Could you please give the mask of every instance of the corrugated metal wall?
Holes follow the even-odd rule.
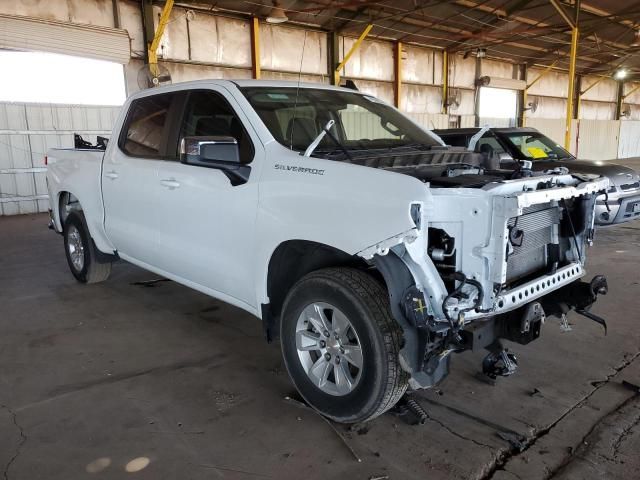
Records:
[[[94,142],[96,135],[109,136],[120,107],[9,103],[0,103],[0,215],[7,215],[40,212],[46,212],[48,207],[45,174],[44,157],[48,149],[54,147],[73,147],[73,132],[80,133],[86,139]]]
[[[640,156],[640,121],[622,121],[620,127],[620,136],[618,145],[617,158],[626,158]]]

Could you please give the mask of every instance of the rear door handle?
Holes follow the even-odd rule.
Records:
[[[181,184],[177,181],[174,179],[164,179],[160,181],[162,185],[172,190],[172,189],[179,188]]]
[[[108,171],[110,172],[105,173],[105,177],[106,177],[112,180],[116,179],[119,176],[117,172],[113,171]]]

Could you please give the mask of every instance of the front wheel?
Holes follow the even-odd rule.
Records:
[[[83,213],[79,211],[72,211],[66,218],[64,222],[63,234],[66,257],[70,269],[75,278],[82,283],[95,283],[106,280],[109,276],[111,271],[111,263],[99,263],[97,260],[97,253],[89,233]]]
[[[327,268],[310,273],[298,282],[289,293],[285,301],[281,323],[281,338],[284,361],[290,376],[298,391],[307,402],[325,416],[342,423],[355,423],[373,419],[392,407],[406,391],[409,376],[401,368],[398,355],[401,347],[402,331],[391,315],[387,291],[374,277],[363,271],[351,268]]]

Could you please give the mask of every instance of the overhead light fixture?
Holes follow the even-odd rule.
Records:
[[[624,68],[617,70],[614,75],[614,78],[617,80],[622,80],[627,77],[628,73],[629,72],[625,69]]]
[[[639,47],[640,45],[640,30],[636,30],[633,42],[630,45],[630,47]]]
[[[476,51],[476,57],[479,58],[485,58],[486,56],[486,49],[484,48],[478,48]]]
[[[284,10],[280,5],[278,1],[274,1],[269,14],[266,18],[266,23],[276,24],[283,23],[289,20]]]

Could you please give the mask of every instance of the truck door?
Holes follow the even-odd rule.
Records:
[[[121,256],[128,260],[132,260],[155,266],[157,262],[158,246],[158,202],[161,193],[165,193],[159,183],[158,172],[159,166],[169,160],[177,160],[177,151],[167,152],[171,119],[176,117],[175,110],[181,108],[183,93],[168,93],[148,96],[134,100],[131,104],[120,134],[116,148],[110,150],[104,161],[102,175],[103,197],[105,208],[105,230]]]
[[[225,88],[211,89],[190,91],[186,100],[183,119],[178,128],[178,143],[181,138],[190,136],[209,137],[232,136],[238,141],[241,163],[248,164],[252,169],[247,182],[234,185],[222,170],[205,166],[188,165],[178,162],[163,162],[158,171],[162,194],[156,206],[156,212],[160,216],[159,227],[160,268],[212,291],[228,301],[237,300],[255,308],[254,265],[255,223],[258,199],[258,184],[255,158],[263,153],[262,145],[253,131],[248,127],[243,113]]]

